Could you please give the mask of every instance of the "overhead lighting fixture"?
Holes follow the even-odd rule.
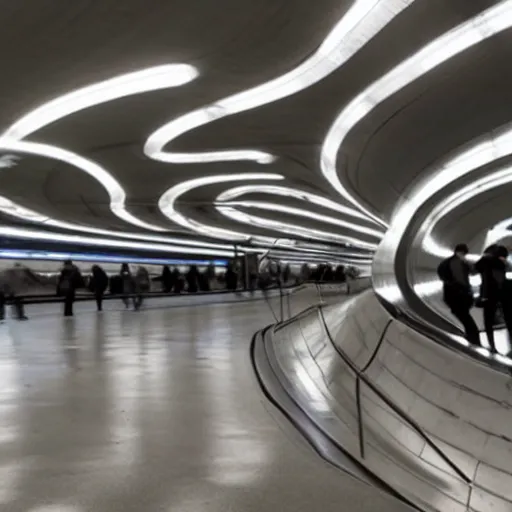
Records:
[[[0,226],[0,236],[42,241],[59,242],[70,244],[97,246],[112,248],[132,249],[169,253],[179,253],[209,255],[227,257],[233,257],[234,251],[230,251],[218,249],[204,248],[185,246],[158,244],[139,242],[115,240],[110,238],[99,238],[76,235],[52,233],[42,231],[6,226]]]
[[[227,190],[218,195],[216,202],[228,202],[248,194],[264,194],[281,196],[299,200],[337,212],[341,214],[369,221],[366,215],[356,209],[342,205],[336,202],[315,194],[303,191],[304,190],[289,187],[269,185],[246,185],[242,186],[236,187]]]
[[[16,122],[3,134],[1,138],[20,140],[60,119],[67,117],[79,111],[114,100],[137,94],[185,85],[195,79],[199,74],[196,68],[187,64],[169,64],[149,68],[125,74],[81,88],[59,97],[44,104],[24,116]]]
[[[341,219],[319,214],[306,210],[298,208],[285,206],[280,204],[258,201],[241,201],[239,202],[216,202],[217,207],[228,207],[232,208],[236,207],[260,209],[270,211],[279,212],[285,214],[302,217],[328,224],[334,225],[340,228],[344,228],[374,237],[380,239],[383,237],[383,232],[346,221]]]
[[[465,22],[441,36],[401,63],[388,73],[372,84],[350,102],[340,113],[331,127],[324,141],[321,154],[321,169],[324,176],[338,193],[368,215],[372,219],[386,225],[384,221],[363,206],[357,198],[353,196],[341,182],[338,176],[336,164],[339,150],[349,132],[378,105],[417,79],[461,52],[512,26],[512,0],[506,0]]]
[[[15,167],[20,159],[20,157],[16,155],[9,154],[5,154],[5,155],[0,156],[0,169],[4,168],[10,168]]]
[[[323,79],[341,66],[414,0],[356,0],[350,8],[336,25],[316,51],[296,68],[270,81],[240,93],[233,95],[180,117],[163,125],[150,135],[145,144],[144,151],[147,156],[156,160],[171,163],[197,163],[250,160],[263,164],[272,163],[276,158],[269,153],[250,149],[189,153],[165,151],[164,147],[183,134],[224,117],[259,107],[292,95],[309,87]]]
[[[0,212],[5,214],[31,222],[35,222],[56,228],[106,236],[134,240],[139,240],[157,243],[172,244],[176,244],[188,246],[228,250],[232,250],[232,245],[224,244],[219,244],[171,237],[169,236],[157,236],[149,234],[133,233],[96,228],[57,220],[19,205],[7,198],[0,196]]]
[[[338,235],[315,229],[306,228],[282,222],[250,215],[230,207],[222,206],[217,206],[216,209],[221,213],[232,220],[261,228],[275,230],[288,235],[303,237],[307,239],[326,241],[339,244],[351,244],[358,247],[371,250],[375,250],[378,244],[373,244],[356,239],[352,237],[342,235]]]
[[[79,155],[55,146],[31,142],[11,140],[0,138],[0,150],[7,148],[11,150],[61,161],[80,169],[88,174],[101,184],[110,196],[110,209],[116,216],[132,225],[142,228],[154,231],[166,231],[166,229],[143,221],[139,219],[127,211],[125,206],[126,198],[126,194],[120,183],[109,173],[103,168],[94,162]]]
[[[473,198],[492,189],[512,183],[512,166],[507,166],[475,181],[469,185],[463,187],[440,202],[436,206],[425,221],[423,225],[428,227],[422,245],[423,249],[428,252],[434,254],[438,254],[443,250],[447,250],[443,246],[437,243],[433,237],[432,233],[439,221],[459,206]]]
[[[120,183],[106,170],[96,163],[70,151],[52,145],[23,141],[25,137],[58,120],[84,109],[123,97],[170,87],[180,86],[191,81],[198,75],[198,71],[192,66],[184,64],[170,64],[151,68],[123,75],[79,89],[49,102],[36,109],[23,117],[6,130],[0,138],[0,150],[29,154],[62,161],[85,172],[101,184],[109,194],[111,211],[124,221],[136,226],[153,231],[167,231],[163,228],[143,221],[127,211],[125,206],[126,194]]]
[[[160,197],[158,205],[162,213],[168,218],[174,222],[193,231],[207,236],[219,238],[226,240],[245,241],[259,238],[249,233],[237,232],[232,230],[205,225],[190,218],[178,212],[175,206],[176,201],[184,194],[194,189],[201,187],[215,184],[235,181],[254,180],[284,180],[283,176],[278,174],[262,173],[249,173],[243,174],[228,174],[202,177],[182,182],[170,188]]]

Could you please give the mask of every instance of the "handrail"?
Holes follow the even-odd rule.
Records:
[[[300,318],[306,316],[313,311],[325,305],[323,302],[319,302],[319,303],[309,306],[302,311],[286,320],[282,322],[277,323],[274,328],[274,332],[277,332],[281,330],[294,322]]]
[[[319,316],[321,320],[328,338],[331,343],[338,354],[356,375],[356,379],[364,382],[384,403],[411,426],[440,457],[468,484],[472,484],[472,480],[444,453],[422,428],[418,423],[390,399],[374,384],[367,377],[346,355],[335,343],[333,339],[327,324],[325,318],[322,308],[318,308]],[[356,384],[356,390],[360,394],[360,386]],[[360,401],[360,396],[355,398]],[[361,457],[364,458],[364,450]],[[360,424],[363,420],[359,418]],[[362,433],[361,424],[360,431]]]

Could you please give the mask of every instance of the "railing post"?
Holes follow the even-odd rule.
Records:
[[[356,375],[355,388],[356,386],[356,400],[358,419],[358,431],[359,443],[360,455],[363,460],[365,457],[364,430],[364,426],[363,421],[361,401],[361,391],[360,393],[361,383],[360,385],[361,380],[359,375]]]

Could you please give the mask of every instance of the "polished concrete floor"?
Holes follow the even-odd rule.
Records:
[[[328,465],[318,457],[288,423],[266,401],[256,384],[249,358],[249,343],[254,331],[273,320],[265,301],[240,304],[217,304],[168,309],[150,309],[143,311],[84,311],[70,320],[54,314],[38,314],[25,323],[11,321],[0,327],[0,510],[4,512],[237,511],[347,511],[380,512],[408,510],[404,505]]]

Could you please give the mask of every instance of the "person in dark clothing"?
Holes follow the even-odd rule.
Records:
[[[173,275],[168,265],[164,265],[161,277],[162,284],[162,288],[165,293],[169,293],[172,291],[173,287]]]
[[[77,267],[70,260],[66,260],[60,274],[58,284],[58,293],[64,297],[64,316],[67,317],[73,316],[73,305],[75,298],[76,289],[81,286],[83,280]]]
[[[91,291],[94,293],[98,311],[102,311],[102,303],[104,294],[108,286],[109,281],[107,275],[103,269],[98,265],[93,265],[92,270],[91,268],[92,276],[90,286]]]
[[[198,276],[198,280],[199,290],[202,292],[206,292],[210,291],[210,281],[209,277],[208,270],[206,270],[202,272],[199,272]]]
[[[122,299],[126,308],[129,308],[130,298],[132,298],[135,308],[136,302],[134,295],[135,289],[135,282],[128,264],[124,262],[121,267],[120,274],[121,281],[122,285]]]
[[[495,320],[498,308],[501,307],[506,327],[510,337],[512,333],[512,305],[506,279],[508,251],[504,246],[492,246],[485,251],[483,257],[475,264],[475,269],[481,276],[480,299],[480,303],[483,308],[484,324],[487,337],[492,352],[496,352],[494,334],[494,328]]]
[[[450,309],[452,313],[462,324],[464,328],[466,338],[472,345],[481,346],[479,330],[473,318],[469,312],[474,303],[472,290],[469,278],[471,270],[470,264],[465,260],[469,250],[466,244],[458,244],[455,248],[454,253],[452,256],[442,261],[437,270],[439,276],[443,283],[443,297],[444,301]]]
[[[186,275],[187,287],[187,291],[190,293],[197,293],[198,290],[199,272],[196,265],[192,265]]]
[[[136,295],[134,301],[134,306],[136,310],[140,309],[143,303],[144,299],[144,294],[150,293],[151,283],[149,273],[147,269],[143,266],[139,266],[136,273],[134,280],[135,290]]]
[[[180,294],[183,291],[184,287],[184,280],[182,275],[178,268],[174,268],[172,272],[172,286],[174,293]]]
[[[226,287],[229,290],[235,291],[237,289],[238,285],[238,276],[234,269],[232,264],[229,264],[226,269],[225,277]]]

